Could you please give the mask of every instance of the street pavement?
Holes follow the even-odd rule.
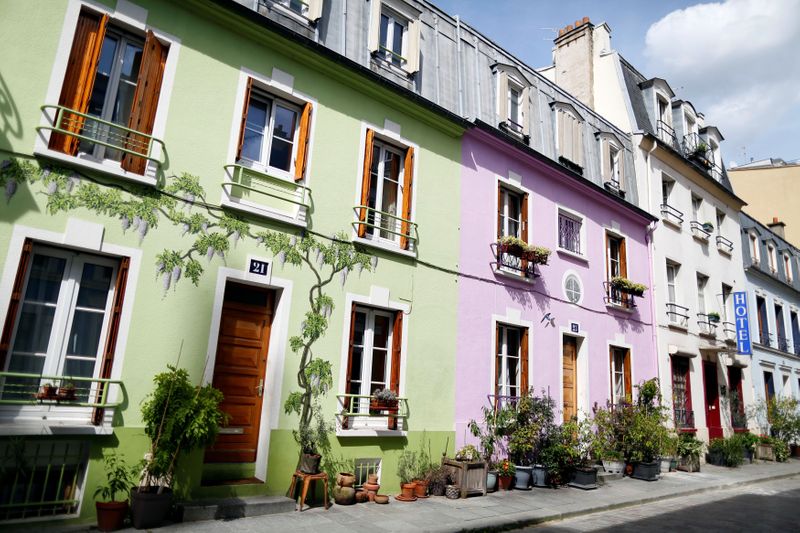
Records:
[[[518,530],[535,533],[608,532],[622,533],[645,532],[711,532],[715,531],[736,532],[783,532],[800,531],[800,520],[797,515],[800,502],[800,476],[702,493],[689,499],[677,498],[578,517]]]

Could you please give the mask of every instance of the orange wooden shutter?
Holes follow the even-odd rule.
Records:
[[[123,257],[120,262],[114,290],[114,297],[105,345],[100,377],[104,379],[110,378],[115,354],[121,315],[130,264],[130,259],[127,257]],[[95,409],[93,416],[93,424],[98,425],[102,422],[103,414],[103,409]],[[98,388],[97,401],[102,397],[103,390],[105,385],[101,384]]]
[[[521,206],[520,237],[526,244],[528,241],[528,193],[523,193],[521,199]],[[528,260],[523,258],[521,264],[523,271],[526,271],[528,266]]]
[[[396,311],[392,336],[392,348],[391,365],[390,388],[399,396],[400,394],[400,374],[401,360],[402,338],[403,311]],[[397,429],[397,418],[390,418],[390,429]]]
[[[627,277],[627,268],[626,245],[626,239],[622,238],[619,238],[619,251],[620,273],[621,277]]]
[[[362,184],[360,206],[367,206],[369,199],[373,148],[374,136],[373,130],[367,128],[366,135],[363,170],[362,175]],[[366,222],[367,218],[367,208],[361,207],[358,219],[362,222]],[[358,225],[358,237],[365,238],[367,227],[365,224]]]
[[[162,44],[155,36],[152,31],[147,31],[146,38],[136,88],[134,95],[128,127],[144,134],[151,135],[156,114],[168,47]],[[138,174],[143,174],[147,164],[147,160],[141,157],[126,154],[122,160],[122,169]],[[141,135],[128,134],[125,144],[127,149],[143,154],[147,154],[150,141]]]
[[[356,318],[356,304],[352,304],[351,311],[349,342],[347,368],[345,387],[345,394],[352,394],[351,387],[353,354],[354,340],[354,333]],[[346,399],[343,406],[345,410],[349,411],[351,407],[351,401]],[[347,428],[350,420],[345,416],[342,421],[342,427]]]
[[[528,359],[529,335],[529,331],[527,327],[522,330],[521,348],[521,352],[520,356],[521,360],[521,379],[520,381],[521,385],[520,396],[524,395],[528,390],[529,386],[528,379],[529,363]]]
[[[241,159],[242,150],[244,142],[246,123],[253,82],[253,78],[248,78],[247,81],[241,120],[238,144],[236,157],[237,161]]]
[[[295,181],[299,181],[304,178],[308,155],[308,149],[310,124],[312,109],[312,103],[306,103],[303,108],[299,128],[297,155],[295,165]]]
[[[413,185],[413,174],[414,152],[413,147],[408,147],[406,152],[404,168],[403,198],[402,213],[402,219],[411,220],[411,212]],[[401,234],[400,245],[402,249],[409,249],[410,239],[406,236],[410,234],[411,225],[404,220],[401,224]]]
[[[632,400],[632,384],[631,367],[630,350],[626,350],[625,352],[623,365],[624,369],[624,381],[625,395],[627,400],[630,401]]]
[[[26,275],[31,258],[33,243],[32,239],[26,239],[23,244],[17,271],[12,290],[11,298],[8,309],[2,334],[0,337],[0,370],[4,370],[8,354],[11,348],[12,338],[13,332],[19,309],[23,296],[22,292],[25,284]]]
[[[79,17],[59,100],[59,105],[80,113],[86,113],[91,95],[95,78],[97,65],[102,47],[108,20],[108,15],[100,15],[82,12]],[[49,147],[54,150],[72,155],[77,153],[80,140],[74,137],[53,132],[50,139]],[[83,129],[84,119],[68,112],[64,112],[61,123],[56,125],[70,132],[78,133]]]

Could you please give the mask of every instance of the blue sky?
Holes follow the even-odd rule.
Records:
[[[690,100],[706,117],[707,123],[717,125],[725,138],[722,148],[726,164],[770,157],[779,157],[789,160],[800,159],[800,8],[800,0],[727,0],[711,3],[681,0],[614,0],[610,1],[570,0],[553,1],[533,0],[431,0],[450,15],[458,14],[466,22],[530,65],[538,68],[551,64],[554,31],[586,16],[594,23],[607,22],[612,29],[612,46],[648,77],[664,77],[680,99]]]

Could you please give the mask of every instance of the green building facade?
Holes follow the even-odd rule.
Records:
[[[136,462],[149,450],[140,410],[156,375],[172,364],[186,369],[195,384],[213,383],[225,392],[232,419],[214,450],[182,456],[174,484],[179,499],[287,493],[299,453],[292,434],[298,419],[282,407],[295,385],[300,356],[291,349],[289,338],[301,334],[318,270],[325,281],[332,270],[318,267],[317,247],[301,250],[302,239],[313,239],[329,250],[338,235],[370,258],[367,267],[335,272],[322,291],[332,298],[327,333],[313,345],[313,355],[331,363],[334,383],[322,406],[334,427],[329,457],[353,460],[362,472],[377,468],[387,491],[399,488],[395,469],[400,450],[424,447],[435,455],[453,447],[456,282],[461,135],[466,125],[450,113],[258,15],[249,16],[212,1],[42,0],[18,2],[0,2],[0,182],[5,192],[0,209],[0,371],[0,452],[3,481],[0,491],[0,522],[22,520],[91,521],[95,515],[93,491],[104,479],[102,455],[117,452]],[[366,395],[386,386],[401,396],[399,418],[371,414],[366,400],[344,395]],[[75,396],[56,396],[72,382]],[[295,251],[274,254],[277,245]]]

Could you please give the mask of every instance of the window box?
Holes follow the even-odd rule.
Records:
[[[726,238],[720,235],[716,235],[716,241],[717,249],[724,254],[730,256],[733,250],[733,242]]]
[[[710,336],[712,337],[716,335],[716,331],[717,325],[719,321],[719,315],[716,316],[716,320],[712,319],[713,314],[697,313],[697,319],[698,317],[697,323],[700,330],[700,335]]]
[[[558,162],[568,169],[578,174],[583,175],[583,167],[572,161],[563,156],[559,156]]]
[[[713,225],[710,229],[706,229],[705,225],[697,221],[691,221],[690,226],[692,233],[693,237],[703,242],[707,242],[713,230]]]
[[[641,297],[647,289],[646,285],[639,284],[623,277],[613,277],[610,283],[613,288],[623,293]]]
[[[664,203],[660,207],[662,219],[665,223],[671,224],[676,227],[681,228],[684,216],[682,212],[668,204]]]
[[[605,296],[604,297],[604,301],[607,305],[624,309],[631,310],[636,307],[635,296],[631,294],[624,293],[618,289],[612,286],[611,282],[603,282]]]
[[[676,303],[668,302],[666,304],[667,314],[669,319],[670,325],[682,328],[688,328],[689,314],[688,316],[689,309]]]

